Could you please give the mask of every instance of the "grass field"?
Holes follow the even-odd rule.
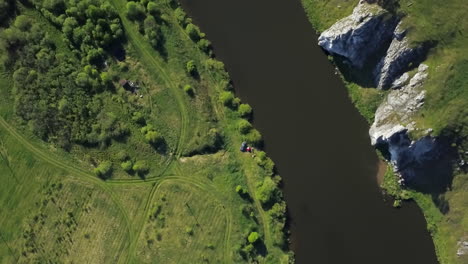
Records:
[[[102,102],[103,113],[111,113],[128,125],[129,135],[121,140],[112,140],[108,146],[95,147],[76,144],[67,152],[32,135],[26,124],[17,117],[13,106],[11,73],[3,70],[0,76],[0,183],[0,205],[2,213],[0,220],[0,263],[248,263],[289,263],[292,259],[281,227],[256,197],[261,181],[272,174],[271,168],[265,168],[248,154],[238,152],[238,147],[243,139],[237,128],[240,117],[235,108],[224,107],[217,97],[226,89],[229,79],[221,63],[212,59],[199,49],[176,19],[173,8],[167,3],[161,3],[159,7],[165,16],[160,28],[165,40],[165,54],[155,50],[127,17],[124,0],[112,0],[111,3],[119,13],[126,35],[126,61],[108,60],[109,72],[121,79],[137,80],[141,85],[138,96],[120,88],[115,80],[116,89],[96,95],[94,99]],[[139,124],[132,121],[135,112],[142,112],[146,118],[146,123],[155,127],[165,140],[165,150],[155,149],[146,143]],[[36,19],[47,28],[58,48],[67,51],[58,31],[38,12],[21,6],[21,12]],[[125,161],[137,162],[142,160],[148,162],[149,170],[144,176],[125,172],[120,165]],[[105,181],[94,175],[93,169],[103,161],[111,161],[112,176]],[[248,251],[243,250],[248,244],[247,237],[252,232],[259,232],[261,239]],[[188,75],[185,68],[187,60],[193,60],[198,69],[198,79]],[[222,147],[205,149],[213,144],[213,130],[223,138]],[[189,95],[182,88],[189,83],[194,89],[194,95]],[[243,197],[236,192],[236,186],[242,186],[246,193]]]
[[[467,3],[462,0],[451,0],[442,2],[435,0],[423,0],[419,1],[405,0],[393,1],[398,4],[397,12],[402,18],[403,26],[408,28],[408,37],[413,45],[428,42],[435,44],[424,63],[429,66],[429,76],[423,87],[427,92],[424,105],[415,118],[417,126],[423,131],[429,128],[434,129],[434,135],[442,135],[452,139],[452,146],[457,147],[460,160],[467,160],[468,138],[468,107],[467,103],[468,93],[468,79],[466,73],[468,69],[468,49],[466,32],[468,28],[467,9],[463,8]],[[423,210],[428,224],[428,229],[433,237],[439,261],[444,264],[468,263],[467,256],[460,257],[456,255],[459,241],[468,241],[468,202],[467,187],[468,175],[455,165],[455,169],[452,187],[443,194],[424,194],[406,190],[402,190],[396,182],[395,176],[389,171],[383,184],[389,193],[395,195],[398,199],[413,198]],[[350,14],[358,1],[334,0],[302,0],[304,7],[314,28],[320,32],[325,30],[338,20]],[[373,123],[373,112],[378,104],[378,98],[386,95],[369,89],[364,89],[353,83],[347,83],[350,96],[358,109],[369,122]],[[413,136],[419,136],[415,132]]]

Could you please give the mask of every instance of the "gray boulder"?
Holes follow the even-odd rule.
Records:
[[[435,137],[430,136],[431,130],[427,131],[426,136],[413,141],[409,138],[409,132],[415,128],[415,123],[412,118],[415,112],[419,110],[423,105],[426,92],[422,88],[424,82],[428,75],[427,70],[427,65],[421,64],[418,68],[418,72],[412,77],[408,84],[397,90],[392,90],[388,95],[386,99],[379,107],[376,112],[374,122],[369,131],[372,144],[388,155],[386,157],[393,165],[395,169],[402,177],[406,183],[419,187],[424,186],[436,187],[442,190],[447,183],[448,175],[442,177],[440,175],[449,173],[450,167],[448,159],[441,157],[447,157],[447,144]],[[441,181],[436,184],[433,181]]]
[[[417,65],[421,60],[426,50],[423,45],[415,46],[411,46],[406,36],[406,30],[402,29],[399,24],[394,31],[392,41],[386,53],[385,57],[382,58],[374,70],[375,82],[378,89],[399,88],[392,85],[401,74],[410,69],[409,66],[412,63]]]
[[[351,15],[338,21],[331,27],[319,36],[318,43],[322,48],[333,54],[339,55],[347,58],[352,65],[361,69],[366,60],[377,52],[384,45],[388,45],[392,38],[398,20],[387,11],[376,4],[371,4],[361,1],[356,7]]]

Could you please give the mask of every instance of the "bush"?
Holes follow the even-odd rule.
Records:
[[[148,13],[152,15],[153,16],[159,16],[159,11],[156,3],[152,2],[149,2],[147,5],[147,9]]]
[[[174,14],[176,18],[179,23],[179,24],[184,25],[185,25],[186,18],[186,14],[185,13],[182,9],[182,8],[179,7],[175,9]]]
[[[186,32],[192,40],[196,42],[200,40],[204,35],[205,34],[201,33],[199,27],[191,23],[188,23],[185,29]]]
[[[146,135],[147,132],[154,130],[153,126],[150,124],[149,124],[145,126],[140,129],[141,133]]]
[[[281,193],[280,193],[276,183],[269,177],[265,177],[259,188],[257,189],[256,198],[264,205],[280,200]]]
[[[259,239],[260,237],[258,233],[256,232],[251,232],[248,237],[248,240],[250,244],[252,244],[256,243]]]
[[[255,129],[251,129],[249,133],[245,135],[244,135],[243,139],[248,143],[255,146],[260,146],[262,142],[262,137],[259,131]]]
[[[257,151],[256,154],[255,160],[258,165],[262,167],[266,170],[272,173],[275,165],[273,161],[268,157],[267,157],[265,152],[263,151]]]
[[[240,104],[238,110],[238,114],[242,117],[246,118],[250,118],[252,113],[252,109],[250,105],[246,104]]]
[[[145,140],[149,143],[153,145],[157,145],[162,142],[162,138],[159,133],[153,130],[149,131],[148,131],[145,136]]]
[[[94,169],[94,173],[97,174],[95,175],[101,178],[106,179],[110,177],[112,167],[112,163],[109,161],[103,161],[98,167]]]
[[[197,44],[200,49],[201,50],[205,53],[209,55],[211,55],[211,42],[209,40],[205,39],[200,39]]]
[[[185,91],[188,95],[193,96],[194,94],[194,90],[192,86],[188,84],[183,87],[184,93]]]
[[[223,91],[220,95],[220,100],[224,105],[228,107],[232,107],[234,98],[234,94],[231,92],[227,91]]]
[[[126,5],[127,13],[127,17],[132,20],[143,20],[145,17],[145,8],[139,2],[129,1]]]
[[[198,74],[198,70],[197,69],[194,61],[192,60],[191,60],[186,63],[186,67],[187,73],[188,73],[193,76],[197,74]]]
[[[186,234],[190,235],[191,237],[193,234],[193,228],[189,227],[188,225],[185,229]]]
[[[238,122],[238,128],[241,134],[245,134],[249,133],[249,131],[253,128],[249,121],[242,119]]]
[[[146,162],[147,161],[136,161],[132,168],[133,170],[134,171],[140,175],[143,174],[147,173],[149,170],[149,168]]]
[[[153,47],[153,48],[157,48],[160,41],[160,31],[155,19],[153,16],[148,16],[144,21],[144,29],[145,35],[148,39]]]
[[[129,155],[123,150],[121,151],[119,151],[116,155],[116,159],[119,161],[124,161],[128,159],[129,157]]]
[[[128,160],[129,161],[126,161],[122,163],[121,162],[121,167],[124,171],[128,172],[127,173],[132,171],[133,164],[132,161]]]
[[[133,121],[138,124],[143,125],[147,122],[146,121],[144,115],[140,112],[134,112],[132,116],[132,121]]]

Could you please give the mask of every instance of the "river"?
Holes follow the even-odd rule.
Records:
[[[426,228],[426,223],[420,209],[413,203],[405,203],[403,208],[395,209],[388,203],[384,202],[376,177],[378,160],[368,135],[368,125],[349,100],[345,87],[322,51],[317,45],[317,36],[307,19],[299,0],[182,0],[183,7],[212,41],[216,56],[225,63],[232,79],[238,96],[253,107],[255,117],[254,124],[264,136],[266,150],[275,163],[284,181],[284,191],[291,220],[291,247],[296,254],[296,263],[341,264],[347,263],[370,264],[393,264],[397,263],[426,264],[437,263],[433,242]]]

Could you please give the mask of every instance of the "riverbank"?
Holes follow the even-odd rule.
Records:
[[[299,1],[267,1],[189,0],[182,2],[184,8],[212,42],[216,56],[224,62],[231,77],[236,94],[244,101],[249,103],[255,111],[253,124],[262,134],[265,140],[265,149],[277,166],[278,172],[283,177],[283,188],[291,221],[290,231],[297,263],[419,263],[436,263],[434,250],[421,213],[414,205],[395,211],[391,205],[383,203],[381,192],[376,183],[377,157],[369,143],[368,124],[351,103],[345,88],[324,54],[317,46],[317,37],[314,33]],[[403,234],[410,234],[407,239]]]
[[[449,141],[450,146],[457,154],[445,154],[452,157],[451,164],[442,175],[453,169],[449,174],[452,179],[448,187],[440,186],[443,191],[425,191],[420,188],[415,188],[420,191],[403,188],[397,183],[399,179],[391,169],[387,171],[381,186],[399,200],[414,199],[424,213],[427,223],[427,227],[433,238],[440,263],[468,263],[468,257],[459,253],[462,242],[467,240],[468,227],[465,220],[468,215],[467,198],[464,194],[466,189],[468,178],[464,161],[467,157],[467,107],[462,98],[468,98],[468,90],[466,74],[461,70],[466,63],[468,52],[465,35],[454,33],[466,30],[468,24],[464,18],[467,12],[459,9],[461,1],[453,0],[446,3],[439,10],[437,1],[382,1],[388,10],[402,19],[402,27],[408,29],[407,36],[413,47],[426,43],[434,44],[423,63],[429,66],[429,77],[422,87],[427,91],[424,105],[413,117],[415,129],[410,136],[415,141],[424,135],[420,131],[434,131],[431,135]],[[351,67],[340,65],[341,58],[330,58],[342,71],[342,77],[348,88],[350,96],[357,108],[370,124],[374,122],[374,113],[389,93],[378,91],[372,83],[363,82],[358,75],[369,75],[374,69],[355,70]],[[351,14],[360,1],[340,1],[302,0],[312,26],[320,33],[328,29],[337,21]],[[372,103],[379,102],[370,109],[367,103],[361,103],[369,99],[368,90],[372,90],[382,98],[369,100]]]

